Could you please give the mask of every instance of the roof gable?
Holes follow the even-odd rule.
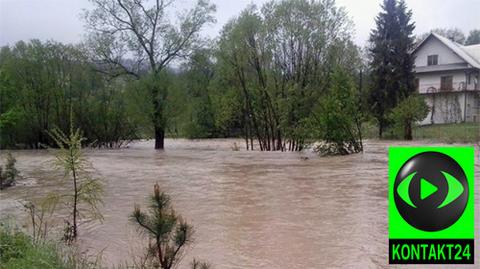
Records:
[[[470,65],[476,68],[480,69],[480,57],[476,58],[477,54],[480,56],[480,46],[477,50],[476,45],[472,46],[463,46],[446,38],[439,35],[435,33],[431,33],[428,37],[423,40],[413,51],[412,53],[417,53],[423,46],[431,41],[428,40],[436,39],[449,49],[456,55],[461,59]]]

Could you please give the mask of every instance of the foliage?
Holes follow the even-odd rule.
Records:
[[[439,124],[423,126],[419,126],[414,128],[414,139],[425,139],[443,142],[448,143],[480,143],[480,124],[476,123],[457,123],[455,124]]]
[[[429,111],[429,108],[425,102],[424,98],[418,95],[412,95],[402,101],[399,105],[392,110],[390,117],[394,123],[396,130],[403,133],[403,138],[406,140],[413,140],[412,132],[412,128],[415,122],[423,120],[427,115]]]
[[[0,166],[0,190],[11,186],[15,185],[16,180],[19,173],[15,166],[16,160],[14,156],[10,153],[8,153],[6,158],[5,171],[3,171],[3,166]]]
[[[457,28],[436,28],[427,33],[424,33],[417,37],[417,43],[418,43],[422,41],[426,38],[427,38],[430,33],[435,33],[447,38],[455,42],[460,44],[464,44],[466,40],[465,35],[461,29]]]
[[[48,238],[48,234],[53,227],[53,215],[56,209],[59,202],[59,196],[52,194],[48,194],[47,196],[42,198],[37,201],[28,201],[23,204],[24,208],[27,212],[29,216],[31,222],[32,236],[32,241],[35,243],[45,242]]]
[[[217,50],[217,68],[215,83],[225,89],[224,93],[232,97],[238,109],[231,114],[239,122],[244,134],[247,149],[254,149],[253,139],[257,140],[260,150],[302,150],[309,132],[306,122],[311,116],[313,105],[327,88],[333,66],[339,65],[354,73],[359,62],[359,53],[351,41],[350,23],[343,9],[336,7],[334,2],[329,0],[319,1],[300,1],[286,0],[268,2],[259,10],[254,6],[249,6],[237,17],[227,23],[222,31]]]
[[[78,234],[78,218],[102,219],[102,215],[99,211],[98,207],[102,202],[101,196],[103,192],[103,186],[99,180],[91,177],[87,169],[91,166],[83,155],[82,148],[82,143],[83,139],[80,129],[74,129],[73,124],[71,120],[69,134],[65,134],[58,128],[54,128],[49,133],[52,138],[57,144],[59,148],[56,154],[55,166],[59,169],[63,170],[65,178],[71,181],[72,185],[72,193],[61,197],[67,206],[71,208],[72,212],[66,222],[66,227],[64,236],[64,240],[68,242],[75,240]]]
[[[39,268],[50,268],[61,269],[74,268],[69,266],[63,261],[62,257],[53,244],[46,243],[40,244],[36,244],[31,240],[29,236],[20,231],[7,227],[3,223],[0,226],[0,268],[3,269]]]
[[[461,29],[455,28],[434,28],[430,32],[424,33],[418,36],[416,40],[417,44],[427,38],[430,33],[436,33],[453,41],[460,44],[465,46],[472,45],[480,44],[480,29],[472,29],[469,33],[467,38]]]
[[[369,102],[371,109],[372,116],[376,119],[379,126],[379,137],[381,137],[384,131],[390,124],[388,117],[391,110],[398,105],[401,101],[409,96],[415,91],[413,67],[414,63],[414,56],[410,53],[414,46],[413,31],[415,27],[411,21],[412,13],[408,11],[404,1],[390,0],[384,0],[381,11],[376,19],[376,27],[370,34],[370,47],[371,90],[369,97]]]
[[[206,263],[207,262],[202,262],[194,259],[191,264],[191,269],[207,269],[211,268],[210,264]]]
[[[465,42],[465,45],[473,45],[480,44],[480,29],[475,29],[470,31],[468,37]]]
[[[159,0],[152,3],[142,0],[90,0],[94,8],[85,12],[85,20],[90,31],[89,44],[92,57],[102,64],[102,70],[112,76],[129,75],[139,79],[146,74],[150,75],[149,81],[155,81],[150,86],[150,103],[152,107],[152,121],[155,137],[155,149],[163,149],[167,118],[165,114],[166,92],[159,89],[165,86],[158,85],[159,76],[163,70],[169,66],[171,62],[183,57],[187,57],[190,53],[200,42],[199,33],[203,26],[214,21],[212,14],[215,10],[215,6],[211,4],[206,0],[199,0],[195,6],[184,14],[179,15],[173,23],[169,17],[174,1]],[[126,55],[131,58],[126,59]]]
[[[332,76],[331,84],[325,94],[320,100],[316,107],[313,120],[315,138],[319,138],[322,142],[315,149],[324,154],[339,154],[343,155],[363,151],[362,141],[361,124],[364,120],[358,89],[355,88],[352,80],[344,70],[337,68],[334,72]]]
[[[54,141],[45,133],[54,126],[58,126],[62,131],[68,131],[69,111],[73,110],[75,120],[84,131],[88,142],[94,146],[109,147],[118,147],[131,140],[137,138],[137,127],[126,110],[128,100],[122,90],[124,81],[109,79],[100,73],[95,71],[95,64],[88,60],[85,49],[81,46],[65,45],[51,41],[44,42],[33,40],[28,43],[21,41],[10,47],[3,47],[0,51],[0,130],[0,147],[38,148],[44,145],[54,145]]]
[[[163,269],[167,269],[174,268],[179,262],[184,253],[187,246],[192,242],[193,228],[174,211],[171,205],[171,201],[169,196],[160,190],[159,185],[155,183],[153,195],[150,197],[149,206],[150,210],[147,214],[136,205],[134,210],[129,219],[138,227],[139,231],[145,235],[154,242],[149,244],[148,249],[149,257],[153,267],[157,266]]]
[[[212,94],[209,89],[211,81],[213,78],[215,65],[212,61],[211,51],[202,49],[194,52],[189,62],[183,67],[182,74],[179,79],[184,82],[183,86],[186,92],[186,97],[189,101],[188,111],[190,112],[186,119],[187,123],[185,133],[187,138],[203,138],[216,137],[218,132],[216,131],[214,109],[212,102]]]
[[[46,268],[63,269],[94,269],[102,268],[98,260],[93,261],[88,257],[73,248],[57,243],[45,240],[36,242],[30,237],[17,228],[14,228],[8,223],[1,222],[0,227],[0,269],[22,269],[26,268],[33,269],[42,269]]]

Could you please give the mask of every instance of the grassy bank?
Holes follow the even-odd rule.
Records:
[[[23,268],[57,268],[62,269],[73,268],[66,264],[58,253],[57,247],[52,244],[34,244],[30,237],[18,230],[2,225],[0,228],[0,268],[4,269]]]
[[[439,124],[423,126],[416,126],[413,130],[413,140],[429,140],[444,143],[473,143],[480,142],[480,123],[459,123],[457,124]],[[374,139],[378,139],[378,127],[371,123],[364,124],[363,133],[365,138]],[[391,130],[386,131],[383,137],[386,139],[402,139],[402,134],[397,130]]]
[[[467,143],[480,142],[480,123],[460,123],[458,124],[444,124],[432,125],[417,127],[414,130],[414,139],[425,139],[448,143]]]
[[[0,227],[0,269],[42,269],[46,268],[59,269],[77,269],[100,268],[96,262],[91,262],[86,259],[77,253],[71,248],[60,243],[47,242],[47,241],[35,243],[30,236],[17,228],[13,228],[1,222]]]

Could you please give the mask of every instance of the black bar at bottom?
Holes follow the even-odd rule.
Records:
[[[392,264],[474,264],[474,239],[389,239],[389,263]]]

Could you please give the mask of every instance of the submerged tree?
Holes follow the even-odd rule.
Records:
[[[171,205],[170,197],[159,189],[159,185],[155,183],[153,195],[149,198],[149,214],[143,211],[136,204],[134,210],[130,217],[131,221],[136,224],[140,232],[144,233],[148,238],[154,241],[148,245],[148,250],[149,256],[153,264],[163,269],[167,269],[174,268],[180,261],[184,253],[186,248],[192,241],[193,227],[183,220],[183,218],[175,212]]]
[[[16,159],[9,151],[6,158],[5,171],[3,170],[3,166],[0,165],[0,190],[11,186],[15,185],[16,180],[19,173],[15,166],[17,160]]]
[[[313,106],[327,88],[333,66],[340,65],[354,69],[357,51],[351,40],[350,23],[343,9],[337,7],[334,1],[328,0],[317,1],[295,0],[284,0],[282,1],[269,1],[260,10],[251,5],[237,17],[226,24],[221,35],[218,52],[218,64],[225,87],[233,88],[238,92],[237,96],[241,98],[240,118],[243,126],[247,149],[254,149],[253,139],[257,140],[260,150],[291,150],[296,151],[302,149],[306,143],[306,139],[310,131],[305,124],[311,115]]]
[[[55,163],[57,168],[63,170],[65,178],[71,181],[72,185],[71,194],[64,195],[60,198],[71,210],[71,215],[66,221],[66,225],[64,237],[65,241],[70,242],[76,239],[78,235],[78,223],[80,218],[103,219],[98,207],[102,202],[103,186],[99,180],[91,177],[87,170],[91,165],[84,156],[82,150],[82,141],[84,141],[80,129],[74,129],[72,120],[71,119],[70,130],[68,134],[63,133],[59,128],[55,128],[48,133],[56,143],[59,148],[56,154]]]
[[[149,80],[153,80],[150,90],[150,98],[153,112],[151,118],[155,135],[155,149],[163,149],[166,126],[165,111],[167,99],[167,89],[154,84],[162,83],[159,77],[162,71],[170,65],[174,60],[188,56],[196,45],[201,41],[199,34],[203,26],[214,21],[212,14],[215,10],[215,6],[211,4],[206,0],[199,0],[193,8],[175,20],[170,17],[174,0],[155,0],[152,4],[144,0],[90,0],[94,6],[93,10],[86,12],[86,18],[87,26],[91,32],[90,43],[94,55],[99,65],[99,70],[114,76],[126,74],[138,79],[142,78],[146,74],[151,74]]]
[[[323,154],[337,154],[344,155],[363,151],[361,125],[364,120],[364,113],[361,106],[360,92],[356,88],[351,78],[348,73],[338,67],[332,75],[331,84],[314,109],[313,117],[314,135],[323,141],[315,149]]]

